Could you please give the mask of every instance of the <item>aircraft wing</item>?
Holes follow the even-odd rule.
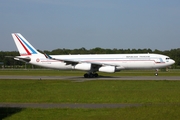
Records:
[[[113,66],[117,67],[118,65],[109,64],[97,62],[87,61],[81,60],[77,60],[63,59],[58,59],[60,58],[56,59],[58,58],[53,58],[50,56],[46,54],[45,55],[46,57],[50,59],[56,60],[64,62],[68,65],[71,64],[71,65],[75,65],[81,63],[89,63],[95,66],[101,67],[102,66]]]
[[[74,65],[79,63],[79,61],[77,61],[66,59],[60,59],[54,58],[49,55],[44,53],[45,57],[49,59],[60,61],[65,62],[68,66],[69,64]]]
[[[79,63],[89,63],[93,65],[102,66],[118,66],[116,65],[110,64],[97,62],[87,61],[82,61]]]

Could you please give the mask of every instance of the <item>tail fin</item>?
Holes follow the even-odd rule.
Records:
[[[19,33],[12,33],[12,36],[18,49],[20,55],[23,56],[27,56],[37,54],[42,54],[38,52],[25,38]]]

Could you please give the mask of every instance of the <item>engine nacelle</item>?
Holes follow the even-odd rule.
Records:
[[[72,68],[75,69],[79,70],[83,70],[87,71],[91,69],[91,64],[87,63],[81,63],[76,65]]]
[[[116,70],[115,66],[103,66],[99,68],[99,71],[102,72],[114,73]]]

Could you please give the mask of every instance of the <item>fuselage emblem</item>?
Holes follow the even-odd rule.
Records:
[[[36,62],[39,62],[41,60],[38,58],[37,57]]]

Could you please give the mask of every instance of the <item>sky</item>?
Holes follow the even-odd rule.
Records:
[[[36,49],[43,50],[48,50],[50,51],[56,49],[78,49],[83,47],[87,49],[90,49],[98,47],[108,49],[143,49],[145,48],[155,50],[155,49],[162,50],[168,50],[180,48],[180,0],[0,0],[0,51],[18,51],[12,38],[11,33],[21,33]]]

